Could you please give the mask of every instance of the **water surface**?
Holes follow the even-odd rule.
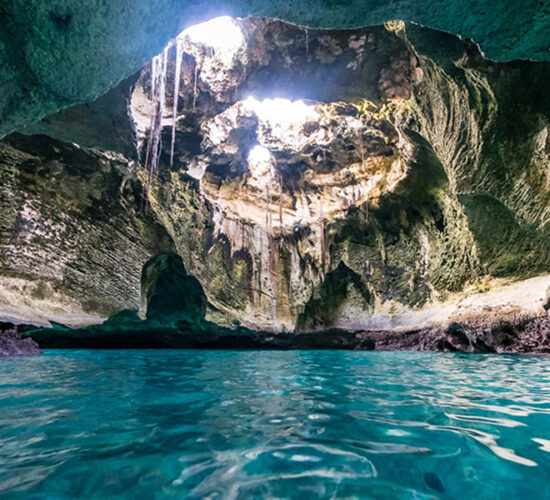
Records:
[[[7,359],[0,362],[0,498],[51,499],[76,498],[300,498],[427,498],[526,499],[550,498],[550,357],[330,351],[52,351],[40,357]]]

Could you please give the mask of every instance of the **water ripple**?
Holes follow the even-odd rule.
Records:
[[[4,360],[0,365],[0,496],[4,498],[370,498],[550,498],[550,364],[544,356],[469,356],[448,354],[339,352],[95,351],[51,351],[42,357]]]

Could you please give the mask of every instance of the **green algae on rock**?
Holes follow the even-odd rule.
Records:
[[[473,3],[462,0],[451,0],[435,3],[428,0],[357,0],[342,2],[323,0],[278,1],[268,0],[218,0],[205,2],[172,0],[120,0],[108,2],[97,0],[86,1],[64,0],[53,5],[47,0],[35,0],[31,9],[25,0],[11,0],[0,5],[0,96],[0,137],[66,107],[92,101],[136,71],[184,28],[220,15],[271,17],[313,28],[345,29],[379,25],[397,18],[444,31],[478,43],[488,58],[501,61],[519,60],[549,60],[550,6],[547,1],[525,2],[518,9],[516,0],[480,0]]]
[[[159,170],[152,176],[122,155],[70,146],[51,139],[13,135],[3,141],[7,200],[13,191],[48,208],[31,218],[23,202],[6,204],[2,245],[8,257],[4,274],[20,307],[45,311],[40,317],[67,323],[97,322],[120,309],[139,307],[140,269],[150,259],[142,280],[142,317],[147,296],[158,303],[147,314],[149,321],[194,323],[203,334],[216,329],[202,318],[226,325],[239,324],[265,331],[325,330],[335,327],[351,330],[426,328],[453,320],[474,322],[541,315],[548,284],[549,150],[550,64],[526,62],[496,63],[485,60],[474,43],[410,24],[396,23],[350,31],[307,30],[307,45],[303,29],[277,21],[255,19],[225,20],[239,35],[239,46],[223,57],[199,38],[184,33],[162,53],[167,68],[146,64],[132,90],[127,132],[135,121],[141,164],[158,147]],[[101,141],[92,122],[86,145],[123,152],[126,139]],[[113,111],[98,105],[102,124],[125,108],[128,95],[122,84]],[[81,112],[69,110],[49,120],[51,134],[69,140],[62,121]],[[158,89],[151,86],[152,75],[163,81],[161,126],[151,134],[151,115],[159,110]],[[60,212],[73,218],[70,233],[51,223]],[[29,220],[43,231],[31,241],[24,229]],[[60,276],[53,285],[46,262],[54,262]],[[24,250],[24,263],[16,263],[14,247]],[[74,227],[77,221],[92,224],[83,232]],[[77,256],[67,260],[67,249],[80,248]],[[109,250],[107,259],[97,251],[98,246]],[[12,298],[0,297],[4,311]],[[162,267],[168,269],[168,278],[158,275]],[[26,280],[36,279],[38,292]],[[193,312],[187,318],[186,297]]]

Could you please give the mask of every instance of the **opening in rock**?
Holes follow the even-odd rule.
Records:
[[[541,356],[496,356],[501,353],[550,353],[550,63],[548,44],[550,13],[547,2],[391,0],[280,2],[259,0],[202,2],[151,0],[75,1],[9,0],[0,5],[0,132],[20,130],[0,140],[0,356],[42,354],[39,358],[0,361],[0,498],[469,498],[480,500],[548,497],[550,388],[547,359]],[[185,26],[226,12],[267,15],[307,24],[307,28],[272,19],[219,17],[180,31]],[[441,353],[365,352],[373,350],[445,351]],[[393,15],[418,22],[388,21]]]
[[[474,42],[400,21],[355,30],[317,30],[268,19],[221,17],[185,29],[138,73],[97,101],[49,117],[29,132],[55,135],[63,144],[45,136],[39,141],[10,135],[4,146],[12,166],[4,188],[19,195],[10,229],[11,246],[28,245],[28,263],[23,265],[13,252],[6,261],[6,282],[15,302],[61,322],[100,321],[115,310],[139,308],[140,269],[154,255],[171,255],[185,267],[177,272],[164,260],[150,260],[151,270],[165,264],[171,269],[149,307],[147,318],[176,315],[184,293],[176,288],[195,276],[204,291],[191,316],[223,326],[275,332],[340,328],[351,330],[428,328],[450,322],[512,321],[545,315],[549,247],[548,232],[548,96],[540,90],[550,81],[548,63],[494,63],[485,59]],[[47,274],[38,256],[51,256],[64,240],[70,247],[68,263],[56,256],[57,272]],[[59,184],[26,181],[38,164],[44,177],[59,179]],[[79,221],[94,219],[94,230],[81,234]],[[78,289],[86,289],[85,300],[73,300]],[[345,268],[345,286],[333,286]],[[52,316],[50,298],[63,312]],[[102,259],[102,248],[118,257]],[[493,217],[498,235],[486,225]],[[74,270],[90,268],[89,278]],[[41,228],[41,241],[29,228]],[[121,256],[128,241],[132,250]],[[527,89],[518,97],[518,84]],[[29,289],[32,299],[21,296]]]
[[[146,319],[165,323],[170,323],[181,321],[194,323],[199,322],[204,318],[206,311],[206,297],[201,285],[196,278],[187,274],[180,256],[175,254],[162,254],[152,258],[144,265],[141,277],[141,285],[142,305],[146,310]]]

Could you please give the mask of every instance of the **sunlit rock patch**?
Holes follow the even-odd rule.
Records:
[[[219,321],[237,320],[259,328],[318,328],[336,325],[357,328],[364,324],[392,326],[394,315],[408,317],[410,311],[421,310],[435,301],[444,301],[488,272],[496,276],[522,275],[520,268],[496,262],[513,259],[515,249],[504,250],[506,242],[488,252],[479,220],[483,211],[472,196],[472,187],[495,198],[510,196],[499,185],[498,166],[485,144],[500,144],[512,154],[509,135],[500,130],[499,108],[511,99],[506,79],[514,78],[514,68],[484,62],[474,47],[448,36],[410,27],[413,38],[423,48],[428,37],[442,45],[432,53],[418,53],[406,40],[409,26],[393,22],[384,27],[345,32],[306,30],[274,21],[216,19],[216,30],[209,36],[207,23],[180,35],[166,55],[166,101],[160,163],[173,165],[151,181],[151,207],[167,227],[190,270],[202,281]],[[151,76],[146,67],[131,98],[143,152],[152,139],[147,110],[154,108],[149,88]],[[498,231],[503,234],[516,223],[523,238],[534,243],[529,269],[534,274],[548,268],[545,260],[540,260],[548,244],[542,232],[509,220]],[[522,158],[526,165],[543,157],[544,129],[525,130],[538,144]],[[528,191],[536,180],[519,175],[512,189]],[[228,48],[220,49],[219,34],[225,29],[230,34]],[[502,200],[512,212],[525,210],[521,203]],[[548,79],[548,69],[540,66],[536,78]],[[538,190],[541,211],[548,192]],[[525,98],[527,106],[537,106],[535,96]]]
[[[137,74],[113,93],[117,104],[94,103],[100,124],[125,120],[124,134],[116,135],[109,125],[83,124],[74,141],[123,154],[89,150],[48,139],[27,139],[37,146],[32,162],[20,137],[12,136],[1,145],[8,167],[2,174],[8,194],[2,231],[4,293],[0,300],[14,315],[76,323],[98,321],[122,308],[138,309],[141,266],[150,258],[167,253],[181,256],[185,270],[201,283],[208,301],[206,317],[221,324],[279,331],[318,330],[327,328],[400,330],[444,324],[452,319],[479,322],[544,314],[546,288],[550,285],[548,147],[550,69],[546,63],[495,64],[484,59],[474,43],[401,22],[351,31],[312,30],[271,20],[222,18],[185,30]],[[71,120],[79,120],[82,109],[73,108],[36,128],[69,142]],[[29,238],[25,225],[32,227],[41,240]],[[15,168],[20,167],[30,181],[26,186]],[[128,115],[128,82],[134,82]],[[44,163],[38,177],[32,169]],[[15,248],[25,258],[17,263]],[[89,172],[96,165],[102,175]],[[76,185],[75,193],[63,186]],[[86,231],[76,231],[77,221]]]

